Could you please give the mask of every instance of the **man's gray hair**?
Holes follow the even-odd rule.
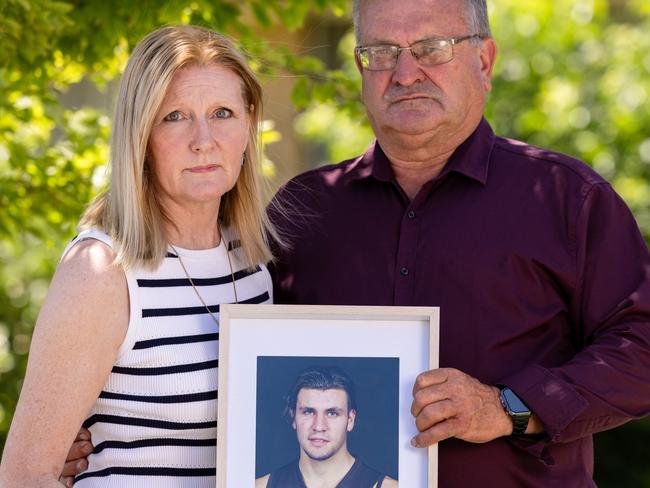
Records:
[[[466,20],[472,32],[471,33],[477,33],[486,36],[491,37],[491,32],[488,15],[486,0],[466,0],[467,6],[466,13],[467,17]],[[359,45],[361,37],[360,24],[360,11],[362,0],[353,0],[353,20],[356,40]]]

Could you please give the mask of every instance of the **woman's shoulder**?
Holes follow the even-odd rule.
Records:
[[[74,248],[82,245],[86,248],[89,244],[98,243],[102,243],[106,248],[113,249],[113,240],[108,234],[98,229],[92,229],[86,229],[79,232],[66,246],[62,254],[61,261],[63,261]]]
[[[126,276],[121,267],[115,263],[116,254],[106,243],[96,239],[83,239],[73,245],[68,249],[57,267],[37,321],[37,328],[44,334],[71,337],[81,347],[94,348],[98,340],[116,352],[124,338],[129,320],[129,297]]]
[[[103,302],[102,298],[106,298],[106,289],[120,289],[126,287],[125,274],[121,266],[116,264],[117,255],[112,246],[112,241],[108,235],[99,231],[84,231],[74,238],[66,248],[57,268],[53,282],[55,286],[65,286],[85,295],[93,296]]]
[[[98,272],[112,268],[117,255],[113,249],[111,238],[106,234],[100,231],[92,230],[82,232],[73,238],[66,247],[61,258],[59,267],[81,267],[90,271]]]

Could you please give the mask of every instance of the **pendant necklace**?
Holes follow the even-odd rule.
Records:
[[[180,254],[173,245],[169,245],[178,258],[181,266],[197,297],[217,325],[219,325],[216,315],[211,311],[195,285],[194,281],[190,276]],[[239,303],[238,299],[233,268],[230,256],[228,243],[224,240],[224,244],[226,249],[226,253],[230,270],[235,301],[235,303]]]

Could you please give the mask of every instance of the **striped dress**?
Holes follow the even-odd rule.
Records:
[[[95,451],[88,457],[89,469],[75,478],[75,487],[215,487],[218,363],[218,327],[196,295],[176,255],[170,251],[157,271],[138,270],[126,273],[130,303],[130,323],[116,362],[94,406],[83,425],[91,431]],[[212,312],[218,314],[220,303],[234,303],[233,281],[223,238],[220,247],[206,250],[176,249],[199,292]],[[272,303],[271,277],[265,266],[261,265],[251,270],[238,263],[235,252],[230,251],[239,303]],[[81,240],[93,238],[111,245],[110,237],[98,231],[84,231],[71,242],[68,249]]]

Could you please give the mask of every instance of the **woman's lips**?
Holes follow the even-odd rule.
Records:
[[[204,173],[214,171],[219,166],[215,164],[211,164],[207,165],[195,166],[188,169],[188,171],[189,171],[193,173]]]

